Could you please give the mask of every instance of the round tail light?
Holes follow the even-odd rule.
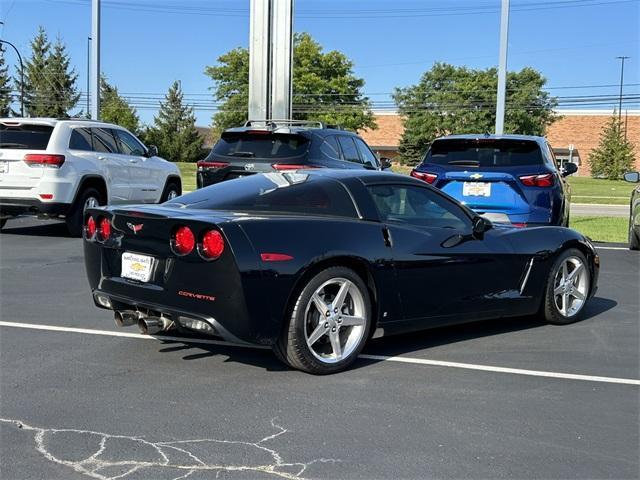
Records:
[[[210,260],[219,258],[224,251],[225,245],[222,234],[216,230],[209,230],[203,236],[200,248],[200,252],[203,257]]]
[[[185,226],[180,226],[175,232],[172,241],[172,247],[175,253],[179,255],[186,255],[192,252],[195,247],[196,242],[195,237],[191,229]]]
[[[96,223],[93,217],[89,215],[85,228],[86,235],[89,239],[93,238],[96,233],[97,227],[96,228]]]
[[[101,240],[104,241],[108,239],[111,235],[111,224],[109,219],[105,217],[102,217],[99,222],[99,224],[98,233]]]

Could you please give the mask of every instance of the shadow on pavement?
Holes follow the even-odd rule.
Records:
[[[543,318],[535,316],[503,318],[437,328],[378,339],[369,342],[363,353],[389,356],[404,355],[438,346],[491,336],[548,326]],[[165,346],[159,352],[167,353],[184,351],[185,355],[181,358],[188,361],[201,360],[220,355],[228,357],[224,362],[236,362],[262,368],[268,371],[282,371],[290,369],[279,361],[269,349],[254,349],[228,346],[208,345],[189,342],[189,337],[185,337],[185,342],[162,341]],[[614,300],[598,297],[594,297],[585,308],[578,323],[592,318],[614,308],[618,304]],[[361,368],[378,361],[367,359],[360,359],[352,368]]]
[[[66,224],[62,221],[44,221],[41,223],[33,223],[35,222],[24,223],[19,220],[9,220],[2,230],[2,235],[36,236],[47,237],[51,237],[72,238],[67,229]]]

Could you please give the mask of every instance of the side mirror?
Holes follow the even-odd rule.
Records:
[[[561,175],[564,177],[575,173],[578,171],[578,167],[575,163],[569,162],[568,162],[563,165],[561,172]]]
[[[473,233],[474,237],[479,238],[483,238],[485,232],[491,229],[492,225],[491,221],[481,216],[477,216],[473,218],[472,225]]]
[[[158,155],[158,151],[157,146],[153,145],[149,145],[147,149],[146,156],[149,158],[153,157]]]
[[[636,183],[640,182],[640,173],[638,172],[626,172],[623,177],[625,181],[632,183]]]
[[[381,157],[380,160],[381,169],[383,170],[387,170],[391,168],[392,164],[391,159],[385,157]]]

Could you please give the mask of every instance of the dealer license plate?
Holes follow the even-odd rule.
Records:
[[[9,169],[9,162],[5,161],[0,161],[0,173],[8,173]]]
[[[154,258],[149,256],[131,253],[125,251],[122,255],[122,266],[121,277],[139,281],[142,282],[147,282],[150,280],[153,268]]]
[[[491,197],[491,183],[481,182],[464,182],[463,187],[463,196],[476,196]]]

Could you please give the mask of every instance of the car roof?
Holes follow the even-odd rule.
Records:
[[[374,170],[340,169],[320,168],[322,169],[305,169],[299,171],[314,176],[323,177],[333,179],[340,181],[350,179],[358,179],[365,185],[381,183],[408,183],[423,186],[425,183],[410,176],[396,173]]]
[[[483,133],[479,133],[475,134],[462,134],[448,135],[437,138],[433,141],[462,139],[465,140],[516,140],[527,141],[544,142],[545,138],[540,136],[513,134],[502,134],[500,135]]]
[[[319,121],[291,120],[249,120],[242,126],[226,129],[223,133],[242,133],[254,131],[265,132],[288,134],[297,134],[299,135],[312,134],[324,137],[330,135],[340,134],[358,136],[355,132],[346,130],[339,126],[329,125]]]
[[[64,119],[40,117],[12,117],[8,118],[0,118],[0,124],[10,125],[21,124],[29,124],[54,126],[58,124],[66,124],[74,126],[76,125],[81,126],[88,126],[108,128],[117,128],[122,129],[124,128],[114,124],[89,119],[77,118]]]

